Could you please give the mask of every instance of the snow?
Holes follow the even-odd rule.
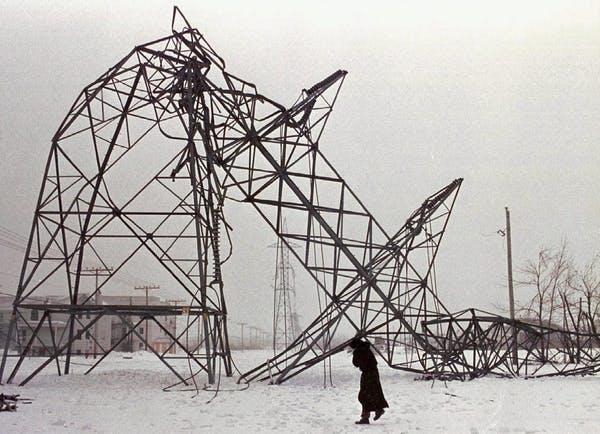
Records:
[[[0,432],[37,433],[123,432],[130,433],[183,433],[187,432],[236,433],[274,432],[297,433],[327,432],[428,433],[547,432],[598,432],[600,428],[599,377],[544,378],[531,380],[487,378],[466,382],[415,381],[415,375],[390,369],[380,363],[381,380],[390,407],[381,419],[368,426],[353,425],[361,412],[357,399],[359,372],[351,364],[349,355],[342,353],[333,358],[333,387],[323,388],[323,372],[321,367],[315,367],[279,386],[271,386],[265,383],[251,383],[247,390],[240,391],[244,386],[235,384],[235,378],[222,378],[220,386],[222,391],[210,402],[215,392],[163,392],[162,388],[175,382],[175,378],[152,354],[140,352],[133,354],[112,354],[89,376],[82,373],[92,360],[77,357],[73,375],[59,377],[51,366],[25,386],[7,385],[0,386],[1,393],[17,393],[34,400],[32,404],[20,406],[16,413],[0,413]],[[241,370],[250,368],[272,355],[267,351],[234,352],[235,361]],[[35,358],[24,362],[20,376],[30,371],[35,364]]]

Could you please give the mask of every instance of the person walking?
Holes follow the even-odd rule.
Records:
[[[389,406],[384,396],[380,381],[377,362],[368,342],[364,341],[359,338],[353,338],[349,345],[352,350],[353,355],[352,360],[353,365],[359,368],[361,372],[360,383],[360,388],[358,396],[362,409],[360,420],[354,422],[357,424],[369,424],[370,412],[375,412],[374,420],[378,420]]]

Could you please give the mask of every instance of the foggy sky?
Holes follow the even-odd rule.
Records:
[[[322,151],[389,232],[394,232],[426,197],[459,176],[465,179],[438,257],[438,284],[441,297],[452,309],[473,306],[491,309],[492,304],[506,304],[506,269],[504,241],[495,231],[504,227],[504,206],[511,207],[515,266],[536,255],[540,246],[556,246],[565,237],[580,263],[600,251],[600,157],[597,146],[600,135],[600,4],[596,2],[474,2],[415,2],[411,4],[392,2],[299,2],[296,6],[273,2],[178,1],[179,7],[225,60],[229,71],[257,85],[259,92],[289,106],[302,90],[341,68],[349,72],[321,142]],[[136,45],[170,34],[171,2],[23,2],[2,2],[0,36],[2,59],[0,74],[1,225],[26,235],[29,230],[51,137],[81,89],[108,69]],[[226,211],[234,230],[234,256],[224,269],[227,301],[232,319],[270,328],[275,251],[266,247],[276,240],[252,209],[234,204]],[[14,293],[23,253],[0,247],[0,290]],[[296,263],[299,310],[309,316],[302,306],[314,299],[315,287]]]

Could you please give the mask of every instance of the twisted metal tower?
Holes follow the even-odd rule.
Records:
[[[41,341],[39,330],[59,314],[68,317],[68,330],[46,347],[44,362],[21,382],[25,383],[53,361],[61,371],[60,356],[65,354],[64,371],[68,373],[73,342],[104,316],[115,315],[134,333],[141,322],[162,315],[193,315],[192,325],[202,322],[204,341],[191,351],[181,342],[181,336],[171,336],[174,345],[213,381],[217,360],[224,362],[227,374],[231,373],[224,291],[221,275],[220,230],[228,227],[223,214],[228,199],[251,205],[285,245],[296,244],[299,248],[290,250],[316,282],[328,302],[316,319],[270,362],[243,375],[247,380],[270,372],[279,383],[341,350],[330,343],[341,325],[362,336],[386,334],[388,344],[387,363],[412,370],[427,366],[427,352],[398,361],[394,349],[400,336],[409,336],[423,348],[428,344],[419,329],[422,321],[439,314],[440,304],[432,284],[433,262],[462,180],[456,180],[427,199],[395,235],[389,235],[321,152],[320,139],[347,72],[340,69],[302,92],[296,102],[288,108],[257,92],[256,87],[226,71],[224,62],[175,7],[171,35],[136,47],[105,74],[84,88],[53,137],[15,302],[9,335],[22,323],[32,332],[7,380],[12,381],[34,341]],[[82,295],[82,264],[87,260],[114,264],[114,271],[101,282],[98,289],[103,289],[120,270],[142,253],[172,277],[173,285],[192,300],[191,306],[145,307],[93,305],[93,294]],[[66,303],[38,304],[32,297],[50,281],[65,288]],[[170,364],[166,354],[156,354],[183,382],[187,379]],[[5,349],[0,376],[10,354]],[[90,322],[80,321],[81,312],[92,317]],[[39,312],[34,321],[27,311]],[[102,348],[103,357],[114,349]],[[133,177],[126,169],[135,166]],[[126,319],[138,316],[137,324]]]
[[[216,126],[229,107],[237,105],[239,95],[216,87],[206,76],[211,69],[222,72],[221,80],[233,81],[223,70],[224,62],[175,8],[172,23],[172,35],[138,46],[104,74],[82,90],[52,139],[9,327],[7,342],[14,336],[25,340],[20,355],[11,354],[6,344],[0,371],[0,382],[10,357],[18,357],[7,380],[12,381],[35,343],[42,347],[41,364],[20,382],[25,384],[42,369],[55,361],[58,373],[69,373],[74,344],[104,317],[116,317],[126,329],[147,344],[147,337],[140,325],[148,321],[156,323],[171,342],[167,349],[159,351],[149,347],[182,382],[187,384],[189,376],[176,367],[175,359],[187,358],[194,370],[206,372],[210,384],[215,381],[216,363],[222,362],[227,375],[231,375],[231,358],[228,340],[227,315],[222,277],[221,231],[228,228],[222,210],[226,186],[215,170],[220,140]],[[151,264],[162,271],[170,286],[189,299],[188,306],[163,306],[99,305],[94,302],[96,293],[109,287],[121,271],[137,267],[141,263]],[[87,262],[103,264],[109,262],[115,266],[90,293],[82,267]],[[160,316],[182,316],[192,318],[176,337],[156,319]],[[49,283],[65,290],[51,303],[38,303],[36,297]],[[201,327],[203,340],[191,348],[183,342],[188,330]],[[102,356],[89,372],[117,346],[94,341]],[[43,329],[50,330],[51,341],[42,338]]]
[[[54,361],[59,373],[69,371],[73,343],[103,317],[115,316],[129,331],[144,339],[137,326],[162,315],[187,315],[193,318],[177,337],[164,330],[182,355],[213,383],[218,362],[231,374],[224,285],[221,269],[232,251],[224,255],[221,241],[229,238],[225,211],[228,201],[242,202],[253,208],[315,281],[326,302],[318,315],[269,361],[244,373],[241,380],[268,379],[280,384],[342,350],[348,342],[332,343],[342,329],[349,336],[376,338],[382,343],[376,348],[386,363],[395,368],[434,375],[484,375],[490,372],[511,372],[508,352],[517,327],[532,338],[524,342],[525,363],[535,363],[535,339],[548,331],[495,316],[462,312],[451,314],[437,295],[435,260],[463,179],[456,179],[425,199],[394,233],[385,230],[323,154],[321,136],[347,73],[340,69],[302,92],[289,108],[259,93],[254,85],[226,71],[225,62],[175,8],[171,35],[137,46],[112,68],[83,89],[53,137],[24,260],[7,339],[26,337],[21,354],[13,355],[6,345],[0,369],[0,382],[10,357],[18,358],[7,380],[12,382],[35,341],[44,346],[41,365],[20,381],[22,385]],[[87,293],[82,266],[86,261],[113,265],[113,271],[100,282],[96,290],[110,286],[111,279],[127,267],[151,261],[170,279],[170,285],[192,302],[187,306],[94,305],[94,291]],[[47,285],[64,288],[64,301],[44,304],[35,301]],[[201,323],[203,340],[190,350],[183,342],[185,332]],[[155,353],[184,384],[190,379],[162,351]],[[580,363],[594,370],[600,363],[598,352],[591,350]],[[99,345],[102,356],[90,371],[116,347]],[[55,334],[57,319],[67,324],[61,333]],[[43,339],[41,329],[48,326],[52,342]]]

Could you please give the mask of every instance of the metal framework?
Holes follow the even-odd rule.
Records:
[[[174,346],[194,368],[207,373],[209,384],[214,382],[217,362],[222,361],[226,375],[232,375],[231,359],[227,331],[227,315],[221,273],[221,231],[228,228],[222,213],[225,189],[214,168],[219,138],[216,128],[224,108],[236,104],[240,95],[225,90],[210,94],[205,91],[212,86],[206,74],[211,68],[223,71],[224,64],[196,30],[191,29],[180,14],[174,11],[172,35],[137,47],[99,78],[83,89],[53,137],[22,269],[0,371],[1,382],[9,357],[18,357],[7,380],[12,381],[35,342],[44,348],[44,361],[20,383],[25,384],[42,369],[55,361],[58,373],[69,373],[73,344],[104,316],[115,316],[132,333],[145,343],[185,385],[189,379],[173,361],[182,355],[170,355]],[[98,291],[108,288],[121,271],[138,266],[142,262],[152,260],[171,280],[171,284],[192,302],[186,307],[158,306],[106,306],[93,303]],[[137,327],[144,322],[155,322],[172,341],[168,349],[159,352],[152,348]],[[85,263],[113,264],[113,268],[86,294]],[[35,299],[46,286],[64,288],[65,304],[43,304]],[[175,337],[156,318],[172,315],[191,317],[184,330]],[[188,330],[201,324],[203,340],[191,349],[183,343]],[[13,335],[21,338],[19,327],[25,330],[26,341],[18,344],[19,354],[11,354],[8,344]],[[104,347],[94,339],[101,360],[117,346]],[[66,318],[67,326],[60,335],[55,336],[57,318]],[[41,327],[48,327],[52,335],[51,346],[40,337]],[[223,73],[221,80],[236,80]]]
[[[590,375],[600,372],[600,336],[592,331],[593,327],[584,323],[584,318],[571,316],[563,328],[524,322],[473,309],[467,309],[453,314],[424,322],[423,327],[437,355],[437,365],[427,372],[425,378],[462,379],[471,379],[489,375],[508,377],[522,376],[527,377],[541,377],[563,375]]]
[[[386,363],[395,368],[424,372],[436,363],[432,346],[421,329],[421,323],[450,314],[437,297],[434,261],[462,180],[458,179],[429,197],[408,219],[399,231],[390,237],[345,184],[333,228],[323,221],[313,234],[293,236],[293,240],[304,244],[307,255],[299,258],[313,275],[328,298],[328,302],[319,315],[288,348],[266,363],[244,374],[246,380],[269,378],[277,384],[296,375],[344,348],[348,342],[331,345],[337,329],[343,328],[356,334],[382,340],[386,344],[378,350]],[[347,207],[351,200],[356,200],[356,208]],[[317,258],[316,265],[309,262],[312,257]],[[315,249],[314,257],[309,255]]]
[[[73,341],[106,314],[120,318],[133,334],[142,320],[154,321],[157,315],[191,315],[202,324],[204,340],[191,351],[180,341],[183,334],[171,336],[173,343],[214,382],[216,362],[223,362],[227,375],[231,375],[231,360],[227,335],[227,316],[221,272],[221,230],[229,231],[222,208],[230,200],[250,204],[277,235],[289,249],[315,281],[326,302],[318,316],[282,350],[269,361],[243,374],[240,380],[269,379],[276,384],[287,380],[343,349],[347,343],[332,344],[337,332],[372,338],[385,362],[392,367],[439,377],[479,376],[487,373],[522,372],[526,368],[512,369],[508,350],[516,341],[525,351],[519,366],[536,364],[533,337],[546,333],[542,328],[472,311],[450,314],[437,295],[435,260],[462,181],[458,178],[425,199],[396,232],[388,234],[322,153],[320,139],[347,71],[339,70],[303,91],[289,109],[259,93],[254,85],[227,72],[224,62],[175,7],[171,35],[137,47],[82,91],[53,138],[20,279],[8,340],[21,319],[32,332],[8,379],[12,381],[42,325],[58,313],[69,316],[67,336],[55,337],[44,362],[21,383],[29,381],[40,369],[55,361],[60,374],[59,356],[65,353],[64,371],[68,373]],[[97,286],[101,289],[142,251],[170,275],[178,288],[192,299],[191,307],[163,307],[99,306],[92,304],[94,293],[82,298],[82,265],[87,261],[115,264],[112,273]],[[70,302],[58,305],[32,303],[30,298],[49,282],[64,288]],[[131,183],[122,168],[139,153],[147,158],[138,162]],[[576,360],[592,369],[598,365],[597,351],[591,348],[589,354]],[[170,364],[166,354],[157,354],[184,383],[187,379]],[[94,316],[90,322],[81,324],[77,314],[83,311]],[[149,162],[161,161],[159,170],[147,175]],[[9,355],[7,344],[0,370],[0,381]],[[41,312],[33,323],[24,311]],[[128,322],[129,316],[138,317],[137,323]]]
[[[279,350],[284,350],[295,338],[300,330],[297,313],[295,308],[296,302],[295,277],[295,272],[290,263],[290,248],[279,239],[275,245],[276,251],[276,269],[273,288],[274,294],[273,325],[273,339],[272,343],[274,354]],[[282,226],[284,233],[288,231],[285,219]]]

